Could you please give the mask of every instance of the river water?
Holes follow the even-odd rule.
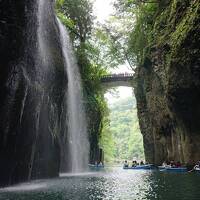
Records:
[[[109,169],[78,174],[62,174],[60,178],[45,180],[39,180],[7,188],[0,189],[0,200],[152,200],[156,199],[163,200],[200,200],[200,191],[199,187],[200,181],[200,174],[190,173],[166,173],[155,171],[129,170],[125,170],[118,168],[107,168]]]

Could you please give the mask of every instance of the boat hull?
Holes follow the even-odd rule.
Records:
[[[135,170],[145,170],[143,169],[147,170],[154,169],[154,167],[151,163],[150,165],[141,165],[133,167],[123,167],[123,169],[128,170],[128,169]]]
[[[160,171],[167,172],[187,172],[188,171],[186,167],[176,167],[178,168],[174,167],[164,167],[160,166],[158,167]]]
[[[96,168],[94,169],[98,168],[96,169],[103,168],[104,168],[104,165],[100,165],[88,164],[89,168]]]

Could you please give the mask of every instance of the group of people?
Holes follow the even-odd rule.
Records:
[[[167,167],[177,168],[182,167],[181,162],[179,161],[175,162],[173,159],[172,161],[168,162],[170,161],[164,161],[162,165],[162,166]]]
[[[99,161],[100,162],[95,161],[95,166],[104,166],[103,162]]]
[[[200,161],[198,161],[194,167],[194,169],[195,169],[198,170],[196,169],[200,170]]]
[[[144,165],[144,162],[142,161],[140,161],[140,163],[135,160],[133,160],[131,166],[131,167],[135,167],[139,165]],[[127,160],[124,161],[124,166],[125,168],[129,167],[129,162],[128,164]]]
[[[164,167],[178,168],[183,167],[180,161],[174,162],[176,161],[171,160],[173,161],[168,162],[164,161],[162,165]],[[200,170],[200,161],[197,161],[197,162],[192,169],[192,170],[189,171]],[[190,169],[191,169],[191,168],[186,165],[187,168]]]

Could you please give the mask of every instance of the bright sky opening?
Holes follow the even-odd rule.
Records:
[[[94,3],[94,7],[93,7],[95,15],[96,15],[97,19],[97,21],[101,22],[102,23],[106,21],[113,12],[114,14],[114,9],[112,5],[112,2],[115,2],[112,0],[95,0]]]

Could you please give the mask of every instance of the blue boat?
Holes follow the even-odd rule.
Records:
[[[186,167],[170,167],[166,166],[168,167],[161,166],[157,167],[159,168],[159,171],[166,172],[187,172],[188,171]]]
[[[152,164],[147,164],[145,165],[138,165],[134,167],[123,167],[123,169],[128,170],[126,169],[138,170],[143,169],[147,170],[154,169],[154,165]]]
[[[161,170],[165,169],[167,167],[163,166],[158,166],[158,169]]]
[[[99,168],[104,168],[104,165],[98,165],[92,164],[88,164],[89,167],[94,169]]]

